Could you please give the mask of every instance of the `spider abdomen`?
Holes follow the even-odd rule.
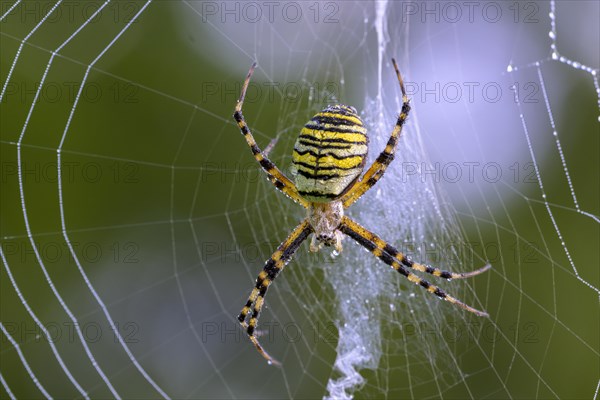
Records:
[[[342,105],[334,105],[326,108],[317,114],[303,127],[294,147],[293,158],[293,165],[295,172],[295,181],[299,194],[308,200],[315,202],[328,202],[340,197],[359,176],[363,170],[368,150],[368,140],[365,126],[354,108]]]

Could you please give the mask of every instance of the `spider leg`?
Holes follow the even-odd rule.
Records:
[[[410,110],[409,100],[406,93],[402,78],[396,62],[392,57],[392,62],[399,82],[403,101],[401,112],[385,148],[366,172],[359,182],[346,193],[342,198],[343,206],[347,208],[356,201],[373,186],[377,183],[377,182],[384,174],[388,166],[394,158],[395,149],[402,130],[403,125],[408,117]]]
[[[413,261],[404,254],[391,245],[386,242],[378,236],[368,230],[349,218],[347,218],[347,223],[350,228],[360,233],[365,238],[374,244],[376,248],[388,254],[401,263],[404,267],[421,272],[427,273],[437,277],[448,279],[462,279],[472,277],[480,274],[490,269],[491,265],[489,263],[476,270],[468,272],[456,272],[443,270],[424,264],[418,263]]]
[[[263,348],[255,335],[258,320],[268,288],[306,238],[312,233],[313,229],[306,218],[301,224],[299,224],[266,262],[262,272],[257,277],[256,284],[249,297],[245,305],[238,316],[238,320],[247,332],[249,338],[263,357],[270,363],[280,365]],[[252,313],[248,323],[245,322],[252,309]]]
[[[242,108],[246,92],[252,75],[257,63],[253,63],[243,84],[242,91],[236,106],[233,116],[246,140],[256,160],[267,174],[268,179],[272,182],[275,187],[284,193],[293,200],[307,209],[310,203],[300,196],[297,189],[292,181],[283,174],[275,164],[268,159],[266,155],[258,146],[248,126],[242,113]]]
[[[443,276],[442,273],[448,271],[442,271],[435,269],[428,271],[426,266],[424,270],[414,267],[415,263],[410,266],[399,260],[394,254],[402,254],[398,252],[377,236],[349,218],[344,216],[338,229],[353,239],[368,250],[374,255],[404,276],[410,281],[421,286],[433,294],[444,300],[457,305],[462,308],[479,316],[489,316],[486,312],[478,310],[449,295],[440,288],[432,284],[409,271],[406,267],[412,268],[416,270],[430,273],[437,276]],[[453,273],[460,278],[476,275],[490,268],[488,265],[478,270],[470,273],[460,274]],[[420,267],[425,267],[419,264]]]
[[[267,157],[277,143],[277,138],[273,138],[269,143],[263,150],[263,155]]]

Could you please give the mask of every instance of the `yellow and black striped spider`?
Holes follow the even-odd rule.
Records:
[[[350,237],[409,280],[441,298],[479,316],[488,316],[486,312],[476,310],[448,294],[441,289],[411,272],[413,270],[448,279],[458,279],[477,275],[489,269],[489,264],[477,270],[466,273],[451,272],[414,262],[376,235],[343,214],[344,210],[354,203],[380,179],[393,159],[397,142],[410,110],[409,100],[396,61],[392,59],[402,94],[403,105],[399,116],[385,148],[361,178],[368,150],[366,130],[355,108],[343,105],[329,106],[317,114],[303,127],[295,144],[293,155],[293,166],[296,172],[295,183],[286,177],[266,156],[257,145],[243,117],[242,107],[247,88],[257,63],[253,64],[245,80],[233,116],[246,140],[256,160],[261,165],[273,185],[307,210],[307,217],[299,224],[266,262],[246,303],[237,318],[262,356],[270,363],[277,363],[261,346],[255,334],[258,318],[264,303],[264,298],[269,287],[303,242],[313,233],[309,251],[316,252],[323,246],[333,246],[338,253],[342,250],[341,242],[344,234]],[[251,318],[246,321],[252,309]]]

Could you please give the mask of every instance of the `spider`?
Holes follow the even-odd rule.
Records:
[[[479,316],[489,316],[486,312],[475,309],[448,294],[440,288],[421,278],[410,271],[417,271],[448,279],[459,279],[478,275],[491,268],[490,264],[472,272],[460,273],[446,271],[413,261],[379,237],[345,215],[344,211],[379,181],[394,158],[395,149],[403,127],[411,108],[396,61],[391,58],[399,83],[403,102],[401,112],[385,148],[361,178],[368,150],[368,140],[365,127],[355,108],[343,105],[328,106],[312,118],[302,129],[293,149],[293,167],[296,173],[294,182],[287,178],[256,144],[242,113],[242,107],[250,79],[256,67],[256,62],[252,65],[245,80],[233,116],[254,156],[274,186],[307,210],[307,216],[291,233],[266,262],[246,303],[237,318],[260,354],[271,364],[280,364],[263,349],[255,333],[259,317],[267,290],[304,241],[313,233],[309,251],[317,252],[324,246],[332,246],[339,253],[342,249],[341,242],[344,234],[348,236],[409,280],[440,298]]]

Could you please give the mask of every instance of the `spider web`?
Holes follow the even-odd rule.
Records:
[[[598,2],[447,3],[429,2],[265,2],[3,2],[0,11],[1,139],[2,169],[0,375],[3,397],[282,398],[597,398],[599,389],[598,302],[598,126],[600,107]],[[490,313],[489,320],[473,316],[410,284],[346,237],[343,254],[309,253],[305,244],[270,289],[260,323],[261,343],[284,367],[268,366],[256,352],[234,320],[265,260],[305,214],[263,178],[230,115],[251,61],[259,62],[243,111],[259,145],[270,148],[270,157],[288,174],[294,140],[302,125],[327,104],[339,102],[356,106],[369,128],[371,162],[384,147],[400,107],[400,93],[389,59],[398,59],[414,107],[398,147],[398,155],[383,179],[348,211],[350,216],[417,260],[450,270],[469,271],[490,261],[494,269],[464,282],[428,279],[464,302]]]

